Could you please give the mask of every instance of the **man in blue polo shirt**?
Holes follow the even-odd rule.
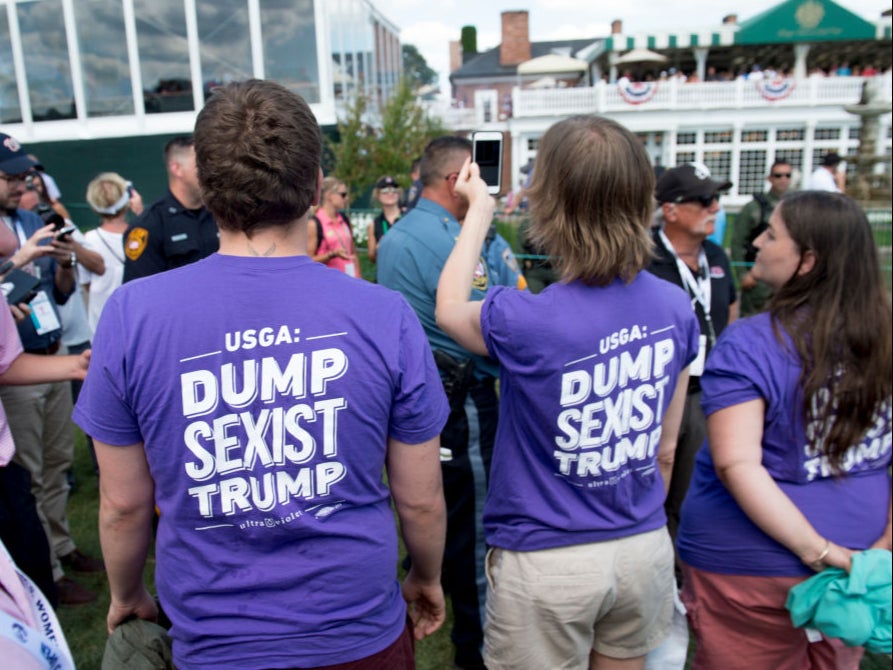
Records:
[[[448,514],[448,522],[443,579],[445,590],[451,594],[454,617],[452,636],[456,649],[456,666],[465,670],[479,670],[484,667],[480,651],[483,639],[482,628],[485,587],[483,571],[484,545],[481,513],[486,491],[497,421],[497,401],[494,382],[499,370],[491,359],[472,354],[456,343],[437,326],[435,319],[436,287],[443,267],[456,241],[468,204],[455,190],[456,179],[464,161],[472,156],[472,142],[455,136],[445,136],[432,141],[424,152],[420,167],[423,189],[418,204],[383,238],[378,257],[378,282],[403,294],[415,311],[431,344],[450,402],[450,415],[441,437],[441,463]],[[475,271],[472,299],[482,300],[491,285],[527,286],[508,243],[491,228]]]

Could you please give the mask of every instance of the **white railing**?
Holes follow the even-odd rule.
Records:
[[[658,82],[656,89],[636,105],[626,100],[618,85],[601,82],[589,87],[534,90],[517,88],[513,89],[513,118],[566,116],[570,114],[700,110],[815,107],[856,104],[861,98],[864,77],[839,77],[812,78],[786,80],[793,86],[782,95],[758,87],[755,82],[742,79],[726,82],[685,83],[675,80]],[[440,118],[448,128],[471,128],[496,119],[486,119],[483,108],[457,108],[444,102],[425,103],[430,115]],[[891,99],[891,73],[878,76],[878,88],[881,98],[888,103]]]
[[[516,88],[513,92],[513,117],[557,116],[580,113],[599,113],[640,110],[675,110],[736,109],[771,106],[784,107],[811,107],[859,103],[864,79],[860,77],[832,77],[828,78],[809,78],[788,82],[794,85],[785,96],[772,99],[768,91],[761,91],[755,82],[742,79],[729,82],[686,83],[675,80],[657,82],[656,88],[647,100],[634,104],[625,99],[617,85],[598,82],[594,87],[563,89],[527,90]],[[890,74],[882,75],[880,90],[885,100],[890,101],[891,79]]]

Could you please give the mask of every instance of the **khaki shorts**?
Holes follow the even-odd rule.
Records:
[[[591,650],[613,658],[626,659],[644,655],[661,644],[668,634],[672,619],[674,586],[673,547],[665,527],[657,530],[615,540],[528,552],[493,549],[487,554],[486,569],[488,581],[484,650],[484,660],[489,670],[534,670],[588,667]]]

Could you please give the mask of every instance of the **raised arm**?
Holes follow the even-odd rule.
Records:
[[[446,333],[467,350],[483,355],[487,354],[481,328],[481,302],[470,300],[474,272],[492,217],[494,202],[487,192],[486,184],[480,177],[478,166],[468,159],[463,166],[456,181],[456,191],[469,200],[469,207],[458,239],[442,271],[437,288],[435,314],[437,323]]]
[[[803,563],[817,571],[832,565],[849,571],[852,553],[850,549],[837,545],[822,537],[772,478],[762,463],[762,441],[765,407],[761,398],[724,408],[710,415],[707,420],[707,429],[710,448],[718,476],[753,523],[800,558]]]
[[[420,640],[436,631],[445,620],[445,601],[440,581],[446,529],[446,513],[439,457],[440,438],[436,437],[424,443],[411,445],[392,439],[388,441],[387,467],[389,486],[394,500],[404,542],[412,565],[401,588],[413,621],[415,639]]]
[[[155,621],[158,613],[154,600],[144,585],[143,572],[152,534],[152,521],[154,513],[154,483],[151,478],[142,443],[123,447],[110,445],[94,440],[95,449],[101,472],[99,521],[100,539],[110,588],[111,600],[107,617],[107,627],[110,634],[120,624],[132,616]]]

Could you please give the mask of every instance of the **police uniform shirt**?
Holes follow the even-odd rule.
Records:
[[[189,264],[215,253],[219,247],[219,231],[211,213],[205,207],[195,210],[186,209],[169,190],[162,199],[156,202],[138,217],[124,235],[124,248],[125,258],[123,282],[154,274]]]

